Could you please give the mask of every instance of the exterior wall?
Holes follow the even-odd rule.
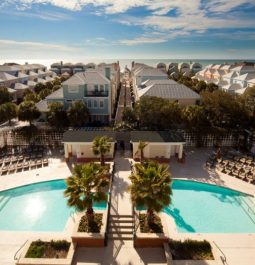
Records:
[[[184,146],[183,145],[182,143],[149,143],[144,149],[144,157],[150,159],[159,157],[158,158],[164,157],[165,158],[169,158],[179,152],[180,148],[180,146]],[[138,142],[134,142],[133,145],[133,158],[136,159],[140,158],[140,155],[138,151],[138,147],[139,143]]]
[[[92,159],[99,158],[99,156],[94,155],[93,151],[92,150],[93,143],[91,142],[89,143],[64,143],[65,154],[65,158],[69,158],[71,156],[76,156],[78,160],[79,159]],[[111,143],[111,149],[109,153],[105,154],[105,158],[113,158],[114,154],[114,149],[115,143]]]

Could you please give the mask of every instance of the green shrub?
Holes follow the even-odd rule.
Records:
[[[25,257],[28,258],[39,258],[43,257],[43,256],[45,249],[45,243],[40,240],[38,240],[33,242],[32,242],[27,252]]]
[[[212,252],[211,246],[209,242],[205,240],[204,241],[200,241],[192,240],[188,239],[183,242],[182,241],[170,240],[169,245],[174,259],[193,260],[209,260],[214,259]]]
[[[67,251],[69,249],[70,245],[70,243],[65,240],[61,240],[53,241],[53,239],[50,243],[50,246],[56,250],[65,250]]]

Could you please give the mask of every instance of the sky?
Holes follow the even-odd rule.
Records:
[[[166,59],[255,59],[255,0],[0,0],[0,60],[21,59],[33,59],[81,61],[85,59]]]

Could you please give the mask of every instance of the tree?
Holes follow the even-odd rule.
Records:
[[[174,102],[166,101],[159,111],[160,111],[160,121],[159,119],[160,124],[160,128],[165,129],[170,129],[175,127],[176,125],[181,123],[181,108],[179,104],[180,103]]]
[[[132,125],[137,122],[137,118],[136,113],[132,108],[126,107],[123,112],[122,115],[122,120],[127,123],[131,125]]]
[[[207,86],[207,85],[205,81],[199,81],[196,86],[196,88],[195,88],[198,93],[202,93],[201,92],[206,90]]]
[[[196,129],[200,130],[202,127],[204,128],[208,125],[207,122],[204,106],[193,105],[189,105],[182,110],[183,115],[183,119],[185,122],[186,126],[190,129]]]
[[[39,92],[38,96],[41,100],[45,98],[49,95],[51,94],[51,90],[47,88]]]
[[[242,96],[242,98],[244,101],[244,105],[247,110],[248,111],[250,116],[253,120],[254,122],[255,116],[255,86],[251,87],[249,87],[247,88]]]
[[[31,125],[33,120],[39,118],[40,114],[40,113],[37,108],[34,102],[32,101],[23,101],[19,106],[18,112],[18,116],[19,120],[24,121],[29,121],[30,127]]]
[[[219,89],[218,85],[217,85],[213,83],[208,83],[210,84],[207,84],[206,90],[210,92],[212,92]]]
[[[0,105],[6,103],[6,102],[10,102],[12,100],[11,95],[8,91],[9,90],[5,87],[0,87]]]
[[[40,101],[40,97],[35,93],[30,90],[26,90],[24,94],[23,100],[26,101],[32,101],[36,103]]]
[[[18,108],[16,104],[11,102],[8,102],[1,105],[0,106],[0,119],[1,121],[5,121],[7,120],[9,121],[9,125],[11,125],[11,120],[17,117],[18,112]]]
[[[46,85],[42,83],[39,83],[35,85],[34,89],[35,93],[39,94],[40,92],[46,88]]]
[[[201,93],[203,106],[204,106],[208,121],[209,121],[212,127],[231,128],[236,128],[239,126],[245,128],[247,124],[248,119],[248,115],[247,111],[243,105],[232,95],[226,92],[219,90],[215,90],[217,91],[211,92],[205,91]]]
[[[67,111],[67,115],[69,122],[72,126],[79,127],[83,126],[85,124],[89,121],[89,117],[90,115],[89,110],[84,103],[85,102],[79,101],[74,101],[70,106]]]
[[[54,85],[52,89],[52,93],[53,92],[61,88],[61,85]]]
[[[131,185],[129,189],[131,193],[131,199],[134,205],[138,207],[142,206],[147,208],[147,220],[148,224],[153,223],[154,217],[154,212],[160,212],[164,207],[168,206],[171,202],[171,196],[172,192],[171,187],[171,179],[169,171],[167,167],[158,163],[150,162],[146,165],[138,164],[135,165],[135,173],[129,177],[131,181]]]
[[[104,177],[105,169],[101,166],[94,163],[78,165],[74,166],[74,171],[73,175],[66,179],[67,188],[64,192],[64,196],[68,198],[67,204],[71,207],[75,207],[76,210],[81,211],[85,211],[86,209],[86,214],[87,218],[90,223],[94,221],[94,216],[93,203],[102,201],[107,199],[107,195],[104,191],[104,188],[108,185],[109,181],[108,179]]]
[[[68,121],[66,111],[65,112],[63,103],[57,102],[53,102],[49,104],[49,111],[47,115],[48,121],[50,125],[58,128],[59,127],[64,127],[68,126]]]
[[[51,91],[52,90],[54,85],[53,86],[53,82],[49,81],[48,80],[45,84],[46,89],[50,90]]]
[[[148,142],[140,141],[139,142],[137,152],[136,151],[135,155],[140,154],[140,162],[142,163],[144,159],[144,149],[148,144]]]
[[[103,137],[95,137],[93,141],[93,145],[92,149],[94,154],[96,155],[100,155],[100,161],[102,166],[106,165],[105,164],[105,154],[109,152],[110,152],[111,146],[111,141],[112,139],[106,136],[101,136]]]

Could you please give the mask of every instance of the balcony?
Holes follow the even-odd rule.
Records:
[[[85,91],[85,92],[84,96],[87,97],[108,97],[109,93],[108,91]]]

